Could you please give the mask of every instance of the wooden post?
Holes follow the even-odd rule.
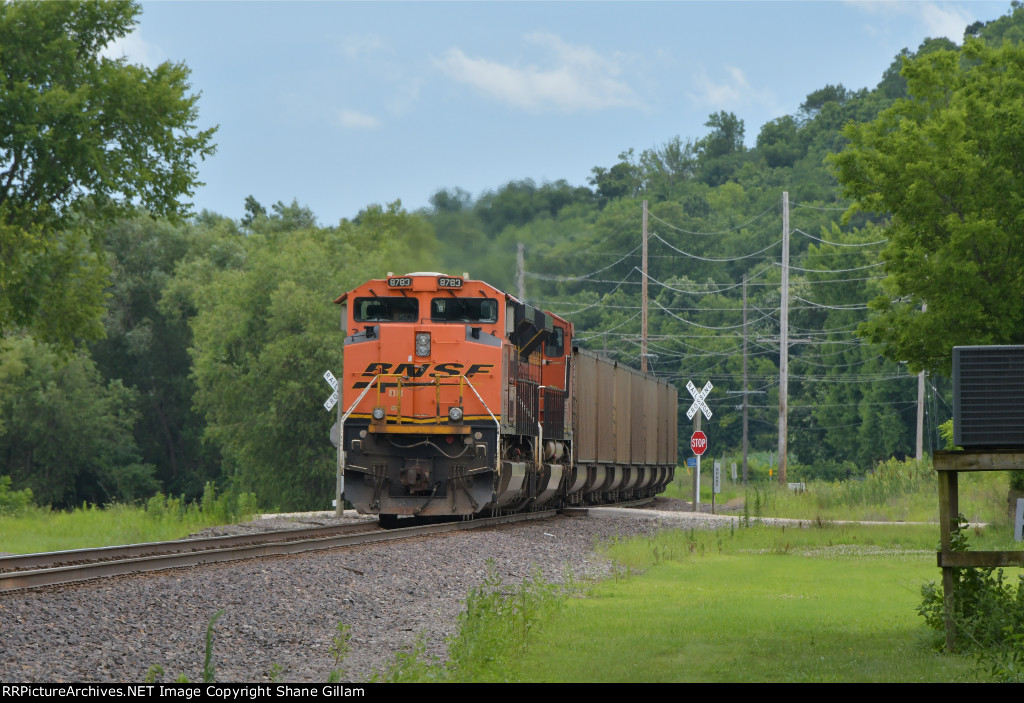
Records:
[[[647,373],[648,369],[648,201],[644,199],[642,214],[642,306],[641,357],[640,371]]]
[[[952,533],[958,526],[958,474],[954,471],[938,471],[939,491],[940,561],[943,575],[944,613],[946,636],[946,650],[951,653],[955,650],[956,626],[953,615],[955,600],[955,583],[954,568],[944,565],[942,557],[952,553]]]
[[[748,389],[748,355],[747,340],[748,336],[747,301],[747,277],[744,273],[742,290],[743,310],[743,361],[742,365],[743,381],[742,432],[742,477],[744,486],[748,484],[748,400],[749,396]]]
[[[788,305],[789,271],[789,211],[788,192],[783,192],[783,242],[781,268],[780,349],[780,359],[779,370],[780,374],[778,436],[779,483],[784,484],[787,480],[788,421]]]

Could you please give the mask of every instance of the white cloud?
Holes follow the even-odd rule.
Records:
[[[570,45],[554,34],[536,33],[524,37],[527,41],[547,50],[551,57],[546,65],[515,66],[486,59],[467,56],[461,49],[451,47],[436,64],[443,72],[456,81],[472,86],[495,99],[521,109],[537,112],[553,109],[565,113],[600,110],[612,107],[641,107],[640,102],[628,85],[621,78],[623,57],[615,55],[611,58],[605,58],[589,47]]]
[[[375,53],[387,48],[385,43],[381,37],[375,34],[370,34],[366,35],[353,35],[347,36],[341,40],[339,47],[340,52],[349,58],[354,59],[368,54]]]
[[[924,24],[927,31],[927,35],[931,37],[946,37],[958,44],[962,42],[964,30],[973,20],[973,15],[964,8],[949,6],[928,2],[918,4],[920,18]]]
[[[723,67],[725,73],[728,74],[728,78],[716,80],[711,78],[702,65],[697,71],[694,78],[695,86],[699,93],[690,93],[690,98],[699,103],[712,106],[716,108],[733,108],[751,94],[750,86],[742,70],[738,67],[728,66]]]
[[[968,7],[951,3],[926,1],[914,2],[901,1],[897,2],[888,1],[882,2],[859,0],[847,0],[849,4],[853,5],[872,15],[880,16],[884,19],[895,16],[911,16],[919,21],[926,36],[934,38],[945,37],[959,44],[962,42],[964,29],[974,21],[975,17]],[[881,33],[877,27],[867,26],[868,31],[873,35]]]
[[[338,111],[337,115],[339,124],[346,129],[372,129],[379,126],[380,122],[377,118],[367,114],[352,110],[343,109]]]
[[[164,60],[162,53],[158,48],[142,39],[140,32],[137,29],[128,35],[111,42],[100,51],[101,55],[109,59],[126,58],[130,63],[143,65],[154,68]]]

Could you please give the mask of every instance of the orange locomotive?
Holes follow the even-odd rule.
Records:
[[[676,459],[676,391],[674,386],[572,347],[573,325],[559,316],[536,309],[480,280],[422,272],[372,280],[338,298],[345,333],[340,463],[344,476],[345,497],[359,512],[393,516],[444,516],[481,514],[623,500],[654,495],[672,480]]]

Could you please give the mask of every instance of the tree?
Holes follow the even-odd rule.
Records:
[[[143,463],[132,433],[137,416],[135,409],[138,394],[117,380],[104,382],[91,359],[81,352],[62,358],[50,348],[28,337],[9,337],[0,349],[0,415],[4,420],[0,433],[0,474],[10,475],[17,488],[30,487],[37,503],[69,508],[87,501],[95,504],[146,498],[160,489],[152,465]]]
[[[200,130],[196,125],[198,96],[189,94],[188,69],[184,64],[167,62],[151,69],[101,55],[107,44],[130,33],[141,8],[135,2],[0,2],[0,285],[5,293],[0,309],[0,333],[26,327],[45,340],[70,346],[76,336],[99,337],[104,268],[93,226],[139,205],[158,215],[182,216],[189,208],[181,199],[198,186],[196,161],[214,153],[213,129]],[[52,306],[74,301],[79,308],[68,318]],[[56,326],[45,321],[55,317],[64,321]],[[92,246],[82,248],[83,235]]]
[[[414,266],[431,270],[438,244],[424,219],[401,210],[398,202],[385,209],[375,205],[361,212],[356,222],[342,221],[338,228],[322,228],[309,224],[315,219],[307,209],[277,204],[271,217],[257,217],[251,235],[239,238],[227,230],[209,233],[208,255],[178,266],[175,280],[167,288],[160,306],[191,316],[194,406],[206,418],[205,438],[223,454],[225,472],[239,489],[255,492],[264,506],[291,509],[326,507],[333,493],[336,453],[327,436],[335,416],[322,408],[322,373],[329,368],[339,372],[344,334],[339,328],[338,308],[332,302],[338,295],[374,276],[383,276],[389,270],[407,271]]]
[[[864,337],[880,344],[890,360],[908,361],[911,369],[950,370],[953,345],[1024,343],[1024,237],[1024,130],[1024,47],[1007,44],[997,49],[975,40],[969,40],[961,53],[942,49],[903,63],[910,99],[900,100],[870,123],[849,125],[843,132],[851,144],[832,159],[844,192],[867,211],[890,214],[889,242],[883,254],[887,276],[883,295],[871,302],[875,315],[860,327]]]
[[[701,152],[702,159],[713,159],[744,151],[743,141],[745,129],[743,121],[730,112],[720,111],[709,116],[705,126],[710,127],[712,131],[698,142]]]
[[[104,317],[105,337],[90,346],[93,362],[106,380],[118,380],[137,392],[138,418],[133,432],[145,463],[154,465],[164,493],[199,498],[207,482],[219,479],[220,457],[201,446],[202,418],[191,406],[196,387],[189,376],[191,364],[188,351],[193,337],[187,320],[161,301],[178,265],[205,254],[218,226],[174,224],[139,213],[135,218],[120,220],[108,226],[105,241],[111,268],[109,295]],[[239,238],[238,232],[230,229],[226,237]]]

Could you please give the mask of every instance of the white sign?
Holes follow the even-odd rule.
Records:
[[[718,495],[721,491],[721,462],[716,460],[713,464],[713,493]]]
[[[338,401],[339,397],[338,391],[336,389],[332,394],[324,403],[325,410],[330,411],[335,405]]]
[[[325,372],[323,376],[326,381],[334,390],[338,390],[338,382],[330,370]]]
[[[691,420],[699,409],[707,419],[711,420],[712,412],[704,401],[713,387],[709,380],[699,392],[691,381],[688,381],[686,387],[695,400],[687,412],[687,418]]]
[[[330,397],[323,404],[326,410],[329,411],[333,408],[338,401],[339,397],[338,388],[339,384],[333,374],[329,370],[324,373],[323,377],[327,383],[331,386],[334,391]]]

